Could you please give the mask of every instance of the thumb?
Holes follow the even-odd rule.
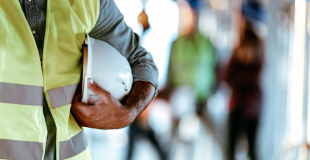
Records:
[[[111,94],[110,93],[101,87],[95,82],[90,78],[89,77],[87,84],[88,82],[88,88],[94,92],[94,93],[100,97],[102,96],[106,96],[107,94]]]

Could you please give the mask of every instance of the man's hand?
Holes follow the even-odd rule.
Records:
[[[101,88],[98,84],[94,83],[92,84],[88,79],[88,88],[92,90],[95,94],[99,96],[99,100],[93,105],[86,105],[80,102],[81,100],[81,94],[75,96],[73,103],[71,107],[71,112],[80,126],[83,126],[91,128],[104,129],[117,129],[125,127],[131,124],[138,115],[145,109],[152,99],[155,92],[155,87],[151,84],[147,82],[135,82],[132,87],[130,94],[123,100],[123,103],[120,102],[107,91]]]

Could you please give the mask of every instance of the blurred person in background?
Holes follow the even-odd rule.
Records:
[[[181,0],[176,1],[179,7],[180,19],[179,37],[173,43],[171,48],[166,87],[159,92],[159,97],[163,98],[170,102],[172,113],[173,128],[172,129],[173,142],[176,147],[171,150],[171,153],[178,158],[192,159],[194,156],[195,140],[199,133],[199,128],[200,118],[207,103],[207,97],[211,94],[215,80],[215,75],[216,59],[215,50],[209,38],[204,36],[198,29],[198,0],[193,0],[187,1]],[[179,156],[180,153],[183,156]]]
[[[200,114],[202,107],[206,105],[206,101],[212,90],[214,84],[215,76],[215,70],[216,62],[215,49],[211,43],[209,38],[205,37],[197,28],[197,9],[198,11],[197,1],[189,1],[190,3],[181,0],[177,2],[179,6],[180,14],[180,31],[178,39],[173,42],[171,50],[170,57],[167,80],[167,84],[165,88],[160,92],[159,96],[169,99],[173,92],[179,88],[185,86],[191,88],[195,97],[196,105],[195,111]]]
[[[249,151],[249,155],[252,160],[256,160],[257,158],[255,152],[256,143],[255,143],[258,124],[259,124],[259,119],[262,106],[262,96],[260,80],[264,59],[264,50],[263,41],[257,34],[256,24],[264,20],[264,14],[262,6],[258,3],[254,1],[248,1],[250,2],[243,3],[241,11],[237,16],[238,21],[239,39],[235,48],[234,49],[225,74],[225,80],[230,86],[232,90],[229,107],[229,116],[228,159],[233,160],[235,159],[235,145],[243,133],[247,136]]]
[[[131,125],[129,129],[129,144],[128,149],[127,160],[132,160],[133,158],[133,156],[135,144],[140,137],[147,139],[155,148],[161,160],[167,160],[167,156],[165,152],[158,141],[154,131],[150,126],[148,121],[149,117],[149,114],[151,103],[150,106],[144,110]]]

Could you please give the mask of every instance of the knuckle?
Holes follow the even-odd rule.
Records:
[[[97,95],[102,98],[109,98],[110,97],[109,92],[105,91],[104,89],[100,89],[100,90]]]

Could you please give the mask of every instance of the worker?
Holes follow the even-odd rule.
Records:
[[[176,140],[180,142],[189,149],[183,153],[183,157],[193,157],[193,136],[182,136],[185,135],[194,135],[195,131],[189,131],[193,134],[187,134],[181,124],[186,121],[188,116],[195,117],[188,123],[195,124],[201,120],[205,124],[209,126],[210,122],[204,114],[204,110],[206,107],[208,97],[212,92],[215,81],[216,55],[216,51],[209,38],[205,36],[199,31],[197,23],[198,21],[198,2],[195,0],[188,2],[184,1],[179,1],[177,2],[180,12],[180,33],[178,38],[173,43],[171,49],[167,80],[167,84],[164,90],[159,93],[161,97],[169,101],[171,106],[173,119],[172,134]],[[199,116],[200,120],[196,120],[196,116],[190,116],[195,114]]]
[[[113,0],[26,0],[10,1],[0,1],[0,145],[0,159],[55,160],[73,159],[80,160],[86,160],[91,159],[85,135],[82,127],[102,129],[115,129],[122,128],[132,123],[136,117],[140,114],[157,94],[158,87],[158,71],[151,54],[141,47],[139,37],[124,22],[124,18]],[[81,78],[82,66],[82,47],[87,33],[93,38],[105,41],[121,53],[128,61],[131,67],[134,82],[130,93],[124,100],[120,102],[108,92],[100,87],[94,80],[88,78],[88,88],[99,96],[99,101],[93,105],[88,105],[81,103],[81,97],[77,88]]]
[[[259,3],[254,1],[250,1],[242,4],[241,10],[236,15],[238,22],[238,39],[225,72],[225,80],[230,85],[232,92],[229,105],[228,139],[227,152],[228,160],[235,160],[235,154],[236,146],[241,136],[245,133],[248,144],[248,153],[251,160],[257,160],[256,149],[256,137],[261,115],[263,104],[262,105],[263,97],[263,93],[261,89],[261,76],[264,65],[264,40],[261,38],[258,26],[263,24],[265,20],[265,8]]]
[[[179,37],[173,43],[171,48],[170,59],[168,70],[167,83],[166,88],[159,94],[164,97],[169,97],[181,87],[187,87],[194,92],[194,98],[197,104],[195,109],[198,114],[202,116],[202,110],[206,105],[207,99],[213,90],[213,87],[215,83],[215,74],[216,62],[217,64],[215,49],[211,42],[209,38],[205,36],[199,31],[197,23],[198,17],[198,9],[196,5],[196,0],[192,0],[189,4],[185,1],[179,1],[178,3],[180,11],[180,30]],[[179,112],[181,108],[179,106],[171,105],[175,109],[175,113]],[[186,110],[185,114],[192,110],[188,105],[189,108],[184,110]],[[181,114],[177,115],[180,119]]]

